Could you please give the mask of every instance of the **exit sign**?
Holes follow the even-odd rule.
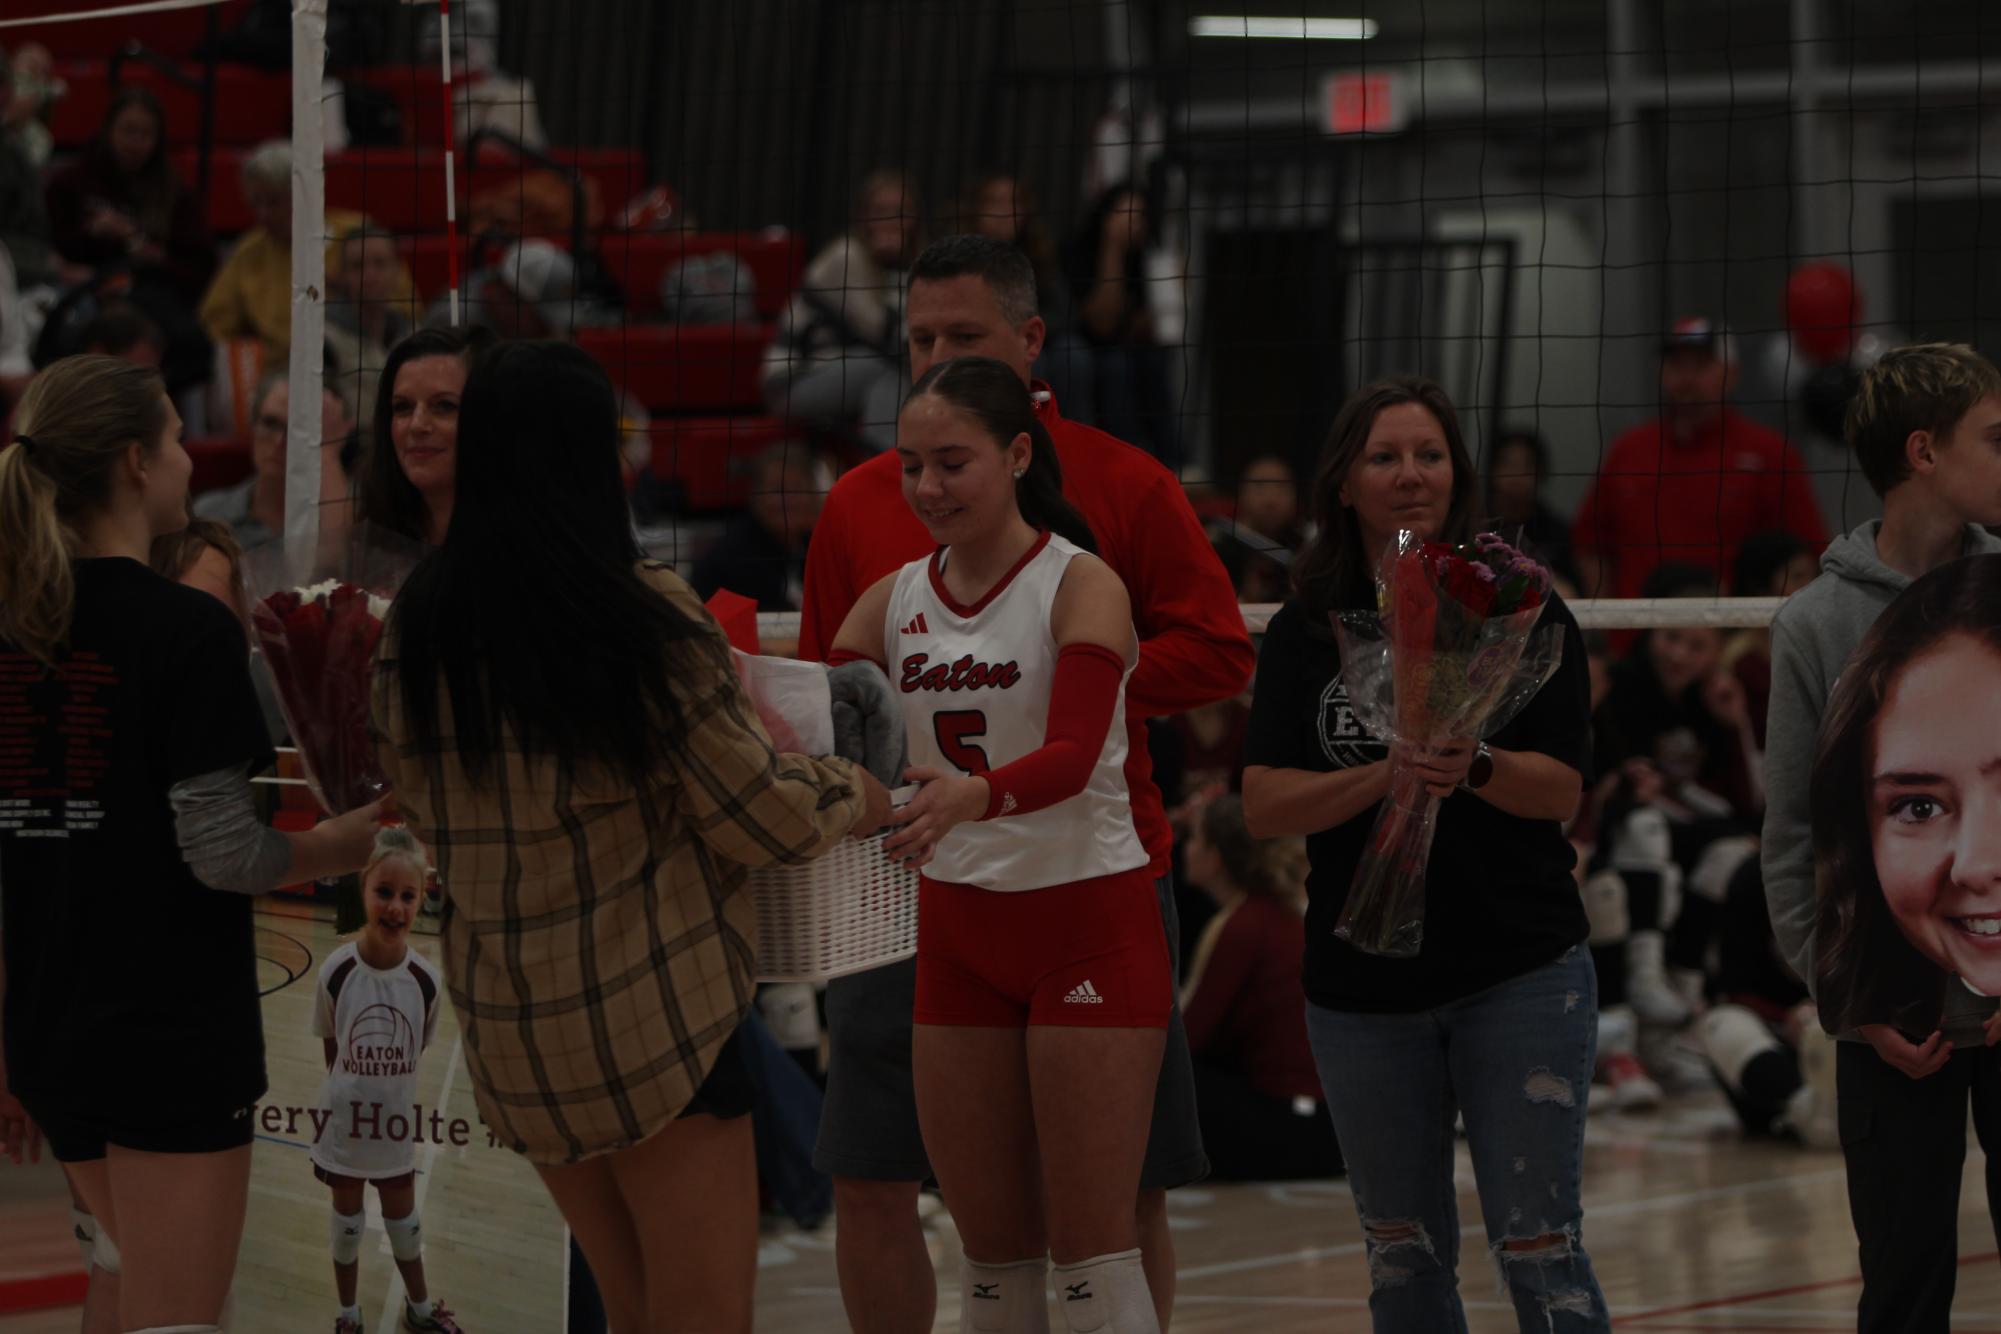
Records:
[[[1328,76],[1323,85],[1324,128],[1332,135],[1383,134],[1403,130],[1408,122],[1408,110],[1402,79],[1391,72],[1337,72]]]

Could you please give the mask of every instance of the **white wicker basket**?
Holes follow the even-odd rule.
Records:
[[[801,866],[751,870],[750,876],[759,922],[758,971],[759,980],[819,982],[912,957],[917,945],[918,873],[894,863],[882,853],[882,835],[868,838],[844,840],[825,856]]]

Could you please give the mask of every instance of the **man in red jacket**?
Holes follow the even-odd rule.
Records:
[[[1660,382],[1662,416],[1622,433],[1607,449],[1596,480],[1576,516],[1572,539],[1587,594],[1601,597],[1636,598],[1650,573],[1663,563],[1690,563],[1714,570],[1719,582],[1729,577],[1740,544],[1757,533],[1776,529],[1796,535],[1818,552],[1828,536],[1803,458],[1783,437],[1736,412],[1727,402],[1739,372],[1733,340],[1725,327],[1695,317],[1675,323],[1664,342]]]
[[[1255,659],[1231,585],[1176,477],[1148,454],[1091,427],[1064,419],[1047,387],[1030,378],[1045,337],[1030,261],[1011,245],[980,236],[956,236],[930,244],[913,267],[906,318],[913,379],[939,361],[973,354],[1012,364],[1031,389],[1062,466],[1065,494],[1089,522],[1103,558],[1128,586],[1141,650],[1125,699],[1130,743],[1126,772],[1137,830],[1152,860],[1170,947],[1178,957],[1178,929],[1169,874],[1172,834],[1151,769],[1144,718],[1177,713],[1242,692]],[[814,1164],[835,1178],[838,1267],[847,1314],[856,1334],[916,1334],[933,1329],[937,1290],[918,1215],[918,1191],[931,1174],[919,1131],[910,1069],[914,962],[834,981],[828,988],[829,1084]],[[899,458],[887,452],[846,473],[827,498],[808,553],[799,647],[800,657],[823,660],[851,607],[872,584],[935,546],[902,497]],[[1146,1272],[1163,1331],[1173,1299],[1174,1266],[1164,1191],[1206,1176],[1186,1040],[1178,1010],[1171,1021],[1137,1210]]]

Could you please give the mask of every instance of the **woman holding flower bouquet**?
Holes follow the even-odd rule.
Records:
[[[882,824],[890,807],[882,785],[848,761],[777,753],[741,687],[725,636],[683,580],[639,552],[625,514],[615,397],[601,367],[570,344],[512,343],[482,359],[465,385],[450,523],[441,544],[406,582],[387,619],[373,701],[382,762],[413,830],[435,853],[447,890],[441,953],[479,1108],[490,1131],[533,1163],[586,1253],[615,1330],[750,1331],[757,1197],[748,1111],[754,1089],[735,1035],[753,996],[755,923],[746,868],[807,860]]]
[[[1450,399],[1431,381],[1397,378],[1358,391],[1334,421],[1312,496],[1317,536],[1297,567],[1294,596],[1272,620],[1262,649],[1245,756],[1243,807],[1254,836],[1307,835],[1310,869],[1304,980],[1310,1037],[1366,1236],[1377,1334],[1430,1334],[1467,1328],[1455,1285],[1460,1233],[1452,1183],[1455,1116],[1465,1119],[1488,1237],[1524,1331],[1606,1331],[1610,1320],[1581,1237],[1580,1162],[1596,1026],[1595,982],[1564,824],[1578,808],[1590,754],[1588,671],[1575,619],[1551,593],[1539,620],[1562,640],[1556,672],[1488,743],[1383,744],[1362,726],[1349,698],[1333,617],[1377,610],[1377,562],[1406,530],[1426,543],[1470,543],[1477,484]],[[1395,784],[1413,806],[1437,800],[1437,834],[1423,878],[1422,946],[1412,958],[1368,953],[1334,934],[1358,871],[1372,847],[1372,822]],[[1493,597],[1493,580],[1469,568],[1493,559],[1505,594],[1514,554],[1485,540],[1441,582],[1444,597]]]
[[[38,1125],[99,1224],[89,1306],[98,1328],[214,1330],[221,1316],[244,1223],[255,1103],[267,1091],[250,898],[287,884],[360,869],[372,849],[379,808],[369,804],[302,834],[277,833],[259,822],[249,777],[272,758],[239,617],[219,600],[148,569],[151,541],[187,526],[190,459],[180,442],[180,422],[157,373],[108,357],[82,355],[49,366],[22,398],[16,440],[0,451],[0,812],[0,1019],[0,1154],[19,1150],[25,1116]]]

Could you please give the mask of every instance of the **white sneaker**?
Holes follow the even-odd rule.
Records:
[[[1634,931],[1625,945],[1628,968],[1627,992],[1629,1004],[1643,1024],[1679,1027],[1691,1018],[1689,1006],[1668,978],[1664,958],[1665,939],[1659,930]]]
[[[1713,1068],[1702,1051],[1681,1033],[1662,1028],[1643,1025],[1639,1036],[1638,1055],[1640,1061],[1666,1093],[1676,1094],[1715,1089],[1717,1080]]]
[[[1609,1105],[1615,1110],[1623,1112],[1652,1110],[1660,1106],[1664,1098],[1663,1089],[1649,1076],[1634,1055],[1614,1051],[1600,1060],[1601,1073],[1610,1091]]]

